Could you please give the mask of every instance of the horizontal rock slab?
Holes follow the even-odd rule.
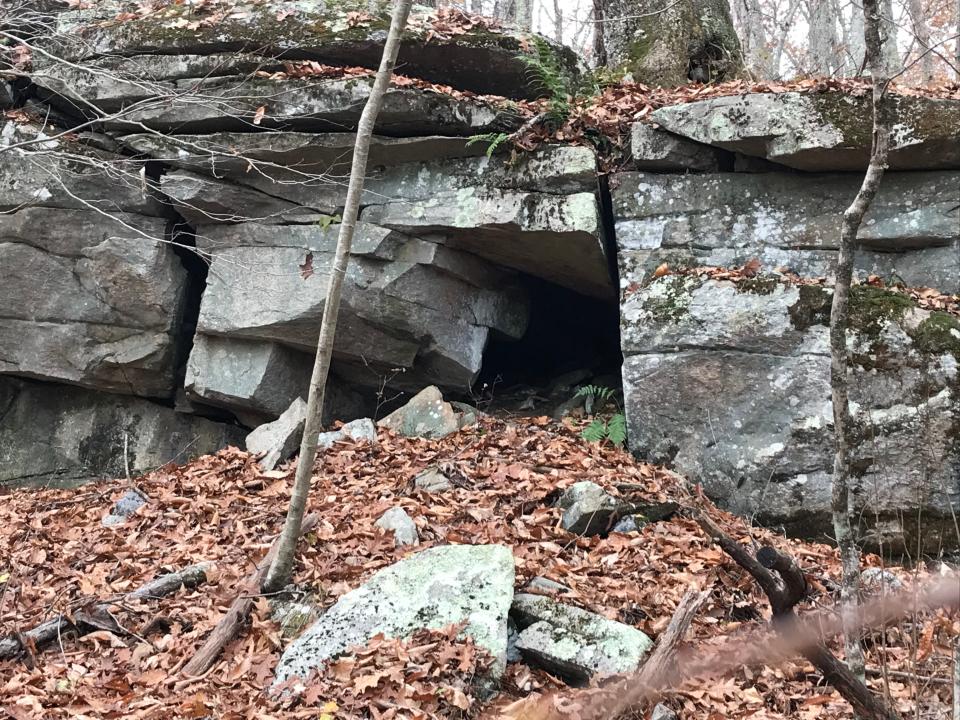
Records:
[[[102,477],[124,477],[128,464],[131,473],[147,472],[170,461],[185,462],[192,458],[242,441],[242,433],[239,428],[179,413],[169,408],[143,399],[86,390],[80,388],[0,377],[0,486],[23,485],[71,486]]]
[[[828,536],[832,531],[830,505],[833,446],[828,330],[831,290],[817,286],[745,285],[739,288],[728,282],[667,275],[624,297],[622,309],[624,397],[631,450],[656,462],[669,462],[728,508],[802,536]],[[908,296],[866,286],[855,286],[851,296],[851,402],[854,420],[852,495],[867,545],[877,547],[881,531],[885,550],[957,544],[950,519],[960,506],[955,474],[960,455],[956,390],[960,355],[960,318],[917,308]],[[912,519],[922,515],[922,528]]]
[[[765,269],[787,268],[803,276],[829,276],[834,270],[843,212],[855,196],[861,180],[853,175],[742,174],[660,175],[645,173],[620,173],[610,180],[622,282],[640,281],[664,261],[674,267],[693,265],[739,266],[756,257]],[[922,173],[887,173],[860,231],[856,267],[863,274],[872,273],[913,286],[932,286],[951,293],[960,289],[960,210],[956,210],[960,172],[926,172]]]
[[[872,123],[871,97],[868,91],[859,95],[848,92],[831,91],[806,93],[753,93],[721,97],[661,108],[652,114],[652,119],[671,132],[701,143],[758,157],[801,170],[818,172],[865,170],[871,149]],[[960,101],[888,94],[887,98],[894,116],[888,165],[892,170],[923,170],[960,169],[960,146],[956,138],[956,129],[960,124]]]
[[[70,60],[81,61],[105,55],[198,55],[249,50],[268,57],[317,60],[327,63],[378,68],[391,15],[385,11],[369,11],[368,5],[334,5],[318,0],[306,0],[291,6],[281,19],[275,9],[255,2],[237,3],[225,17],[209,18],[187,6],[172,5],[137,18],[111,22],[124,8],[121,2],[101,2],[94,8],[58,14],[58,37],[49,44],[55,53]],[[463,32],[445,32],[441,23],[434,29],[435,13],[414,12],[403,32],[397,64],[407,74],[481,93],[509,94],[515,97],[538,97],[547,90],[531,77],[528,66],[518,57],[532,52],[529,36],[511,29],[465,23],[460,25]],[[557,64],[574,73],[579,67],[574,51],[542,38]]]
[[[507,641],[507,616],[513,595],[514,561],[510,548],[496,545],[450,545],[424,550],[378,572],[366,583],[344,595],[284,651],[275,670],[275,686],[295,677],[305,678],[354,646],[361,646],[380,632],[389,637],[403,638],[422,628],[436,629],[465,622],[463,632],[493,656],[492,677],[499,677],[505,668]]]
[[[525,658],[553,673],[579,684],[588,682],[592,679],[636,671],[653,644],[649,637],[636,628],[572,606],[562,604],[542,595],[519,594],[514,597],[511,613],[522,629],[516,645]]]
[[[644,122],[636,122],[631,127],[630,158],[635,169],[647,171],[672,171],[683,170],[716,171],[719,166],[717,149],[674,134]]]
[[[0,216],[0,267],[8,268],[0,298],[0,373],[64,382],[114,392],[172,398],[177,350],[177,334],[187,281],[186,271],[166,240],[167,220],[120,213],[110,216],[91,210],[32,208]]]
[[[433,383],[462,390],[470,386],[478,373],[489,332],[493,330],[511,337],[523,336],[528,318],[527,296],[509,276],[481,260],[414,238],[394,246],[390,232],[361,223],[358,227],[358,243],[350,263],[343,292],[334,357],[338,373],[353,382],[377,388],[389,375],[395,384],[411,388]],[[207,335],[273,341],[312,352],[316,345],[338,227],[245,225],[203,228],[197,245],[214,247],[206,290],[201,305],[198,330]]]

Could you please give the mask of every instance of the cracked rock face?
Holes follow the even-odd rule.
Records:
[[[757,157],[805,171],[861,171],[866,168],[871,146],[871,130],[864,118],[871,117],[870,95],[855,96],[847,92],[804,93],[782,93],[754,93],[710,99],[658,109],[652,115],[653,120],[669,131],[695,141]],[[960,105],[959,101],[890,95],[895,119],[892,131],[889,167],[894,170],[960,169],[960,146],[956,141],[956,129],[960,124]]]
[[[702,483],[709,493],[733,510],[799,534],[829,534],[833,449],[828,330],[831,290],[814,286],[795,288],[776,283],[747,290],[729,282],[667,275],[626,296],[622,306],[624,391],[631,449],[657,462],[670,462],[681,472]],[[906,296],[861,286],[852,293],[850,350],[855,373],[850,391],[855,428],[853,496],[858,515],[870,527],[866,542],[890,547],[916,547],[918,528],[902,516],[923,515],[921,541],[930,549],[950,540],[950,508],[960,502],[955,473],[960,457],[957,407],[960,323],[950,315],[918,309]]]

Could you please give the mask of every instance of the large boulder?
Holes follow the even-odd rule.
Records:
[[[608,0],[604,7],[605,17],[609,19],[599,25],[609,66],[616,70],[629,73],[636,82],[667,87],[687,84],[691,79],[703,82],[731,80],[743,69],[740,45],[726,0],[679,0],[665,4],[651,0]]]
[[[671,463],[678,471],[703,484],[707,493],[731,509],[804,536],[830,535],[833,444],[828,333],[831,290],[817,285],[791,286],[772,278],[751,278],[738,284],[686,275],[667,275],[626,293],[621,307],[625,405],[631,450],[656,462]],[[958,371],[960,356],[960,318],[919,308],[907,295],[868,286],[856,286],[851,296],[851,407],[854,419],[852,496],[856,517],[861,519],[869,546],[932,551],[957,542],[952,518],[960,508],[957,469],[960,465]]]
[[[761,158],[802,170],[819,172],[865,170],[870,155],[872,130],[870,93],[830,92],[756,93],[719,97],[659,109],[652,114],[653,120],[672,132],[699,142]],[[960,101],[888,94],[895,118],[888,164],[894,170],[960,169],[960,148],[956,130],[960,125]]]
[[[390,9],[362,2],[331,3],[320,0],[302,0],[281,10],[253,1],[235,3],[227,13],[191,5],[167,5],[152,12],[119,0],[106,0],[91,8],[58,15],[58,33],[47,45],[62,57],[81,62],[105,56],[172,55],[203,55],[228,52],[250,52],[268,58],[305,59],[334,64],[377,68],[390,21]],[[510,94],[515,97],[537,97],[546,90],[531,75],[521,56],[534,52],[528,35],[491,23],[469,19],[453,11],[425,12],[421,9],[411,15],[401,41],[398,64],[406,74],[480,93]],[[553,62],[573,73],[579,68],[574,52],[540,37],[540,44],[553,56]]]
[[[0,485],[43,485],[70,486],[101,477],[123,477],[127,471],[138,474],[152,470],[170,461],[185,462],[192,458],[242,441],[242,433],[239,428],[175,412],[169,408],[143,399],[97,392],[55,384],[0,378]]]
[[[458,417],[451,404],[445,401],[439,389],[433,385],[421,391],[404,405],[380,420],[377,425],[394,431],[403,436],[412,437],[441,438],[460,429],[460,423]]]
[[[178,348],[178,330],[187,284],[187,272],[167,241],[167,223],[164,219],[121,213],[105,214],[92,210],[31,208],[0,216],[0,267],[7,268],[1,293],[3,310],[0,314],[0,373],[64,382],[113,392],[172,398]]]
[[[281,462],[293,455],[300,445],[307,416],[307,403],[298,396],[276,421],[258,426],[246,437],[246,448],[248,452],[261,456],[257,463],[266,471],[272,470]]]
[[[765,269],[787,268],[803,276],[829,276],[834,270],[843,212],[856,194],[861,178],[851,175],[824,175],[720,173],[691,176],[644,173],[621,173],[610,179],[622,287],[645,280],[663,262],[679,268],[690,265],[738,266],[757,258]],[[960,183],[960,172],[887,173],[860,230],[856,266],[861,274],[873,273],[892,280],[901,280],[912,286],[932,286],[946,292],[960,292],[960,235],[958,231],[957,188]]]
[[[437,244],[411,238],[399,243],[389,231],[361,223],[344,285],[334,352],[335,367],[342,378],[376,388],[389,376],[395,385],[418,388],[433,383],[462,390],[471,385],[479,372],[488,335],[492,330],[517,339],[525,332],[528,312],[525,293],[509,275],[483,261]],[[250,223],[236,226],[212,226],[199,230],[197,244],[212,253],[209,275],[200,310],[197,330],[206,335],[272,341],[311,352],[316,346],[338,227],[334,226],[266,226]]]
[[[494,657],[492,676],[498,678],[504,669],[507,646],[507,617],[513,596],[514,562],[510,548],[496,545],[452,545],[426,549],[380,571],[364,584],[344,595],[283,652],[275,672],[276,686],[294,677],[305,678],[354,646],[361,646],[377,634],[403,639],[421,628],[437,629],[465,622],[463,632]]]

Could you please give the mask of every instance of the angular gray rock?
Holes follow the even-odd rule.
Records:
[[[692,141],[644,122],[636,122],[631,127],[631,158],[636,169],[647,171],[670,171],[683,170],[714,171],[718,170],[718,152],[715,148]]]
[[[858,96],[848,92],[831,91],[807,93],[753,93],[715,98],[662,108],[652,113],[652,119],[669,131],[698,142],[759,157],[797,169],[816,172],[865,170],[871,146],[871,113],[869,92]],[[895,117],[888,166],[894,170],[960,169],[960,145],[956,141],[956,129],[960,124],[960,101],[890,94],[888,98]]]
[[[320,433],[318,437],[318,450],[328,450],[336,444],[344,441],[377,443],[377,433],[376,428],[372,420],[368,418],[361,418],[344,424],[339,430]]]
[[[125,7],[119,0],[103,0],[93,8],[58,14],[58,33],[47,41],[50,48],[60,56],[74,61],[96,59],[104,55],[202,55],[249,50],[267,58],[309,59],[335,65],[378,67],[391,13],[364,5],[338,5],[316,0],[305,0],[292,5],[281,20],[274,9],[253,1],[238,3],[228,17],[194,27],[179,6],[119,23],[111,22]],[[458,34],[432,30],[436,13],[419,8],[411,17],[402,37],[398,61],[406,74],[480,93],[508,94],[523,98],[538,97],[545,89],[530,77],[529,69],[519,56],[532,53],[528,35],[505,27],[484,27],[481,23]],[[556,64],[570,72],[578,71],[578,60],[573,51],[541,38]],[[365,10],[363,19],[350,18],[349,10]],[[170,32],[170,23],[176,27],[176,32]]]
[[[109,513],[102,518],[101,524],[106,527],[116,526],[123,523],[141,507],[145,505],[149,499],[135,489],[128,489],[113,505]]]
[[[514,597],[511,612],[521,629],[517,645],[525,659],[575,683],[588,683],[590,679],[636,671],[653,644],[650,638],[636,628],[575,607],[562,604],[541,595],[519,594]]]
[[[670,463],[728,508],[802,536],[822,536],[831,533],[830,496],[833,450],[828,329],[831,290],[815,286],[792,287],[769,279],[739,288],[728,282],[667,275],[626,296],[621,307],[625,402],[631,450],[654,461]],[[950,519],[960,506],[954,474],[959,458],[956,387],[960,350],[960,320],[945,313],[921,310],[909,297],[877,288],[856,286],[851,297],[852,410],[855,424],[853,496],[856,516],[862,520],[865,543],[874,548],[882,538],[885,549],[956,544]],[[923,515],[922,530],[911,519]]]
[[[378,421],[378,425],[408,437],[440,438],[460,429],[459,420],[450,403],[444,401],[442,394],[436,386],[429,386],[412,398],[404,405]]]
[[[526,330],[528,306],[525,293],[509,275],[476,258],[421,240],[410,239],[394,245],[389,231],[361,224],[345,282],[334,354],[334,369],[343,379],[377,389],[387,377],[397,387],[418,389],[431,382],[460,389],[470,386],[480,370],[483,352],[491,329],[516,339]],[[198,331],[207,335],[274,341],[312,352],[317,342],[337,230],[336,226],[263,226],[249,223],[236,226],[212,226],[201,229],[198,246],[211,249],[213,257],[198,320]]]
[[[363,645],[373,636],[382,633],[389,637],[403,638],[422,628],[438,629],[452,624],[467,623],[464,632],[496,659],[490,674],[496,679],[504,670],[507,645],[507,617],[513,595],[514,561],[510,548],[494,545],[475,546],[442,546],[424,550],[380,571],[364,584],[344,595],[305,632],[286,648],[275,670],[275,686],[293,677],[304,678],[328,660],[343,654],[352,646]]]
[[[568,487],[561,496],[557,504],[564,511],[561,522],[564,529],[574,534],[588,536],[607,533],[612,529],[621,515],[630,512],[631,506],[622,500],[611,495],[598,485],[588,481],[582,481]]]
[[[375,522],[375,526],[389,532],[393,532],[396,546],[419,546],[419,538],[417,529],[413,520],[402,507],[396,506],[388,510]]]
[[[140,398],[109,394],[49,383],[39,383],[0,377],[0,485],[48,485],[68,487],[102,477],[123,477],[128,463],[131,473],[144,473],[171,461],[186,462],[190,459],[242,441],[243,434],[235,427],[175,412],[171,409]]]
[[[293,455],[299,448],[307,415],[307,403],[298,396],[276,421],[256,427],[246,438],[246,451],[262,456],[257,463],[266,471],[273,470],[279,463]]]
[[[565,585],[541,576],[538,576],[531,579],[527,585],[527,589],[532,590],[536,590],[552,594],[565,594],[570,592],[570,588]]]
[[[675,712],[663,704],[657,704],[651,712],[650,720],[679,720]]]
[[[756,257],[767,271],[785,267],[803,276],[827,276],[833,272],[843,211],[855,195],[860,182],[855,175],[805,175],[778,173],[750,174],[659,175],[647,173],[620,173],[611,180],[622,288],[642,280],[664,261],[673,267],[692,265],[738,266]],[[872,272],[890,280],[900,279],[910,286],[932,286],[946,292],[960,291],[960,238],[957,230],[956,189],[960,181],[960,173],[946,172],[888,173],[860,231],[856,267],[861,277]]]
[[[429,493],[438,493],[448,490],[453,486],[450,481],[438,468],[428,468],[420,473],[414,478],[413,482],[416,489]]]
[[[187,282],[186,270],[166,241],[167,225],[164,219],[120,213],[107,216],[92,210],[30,208],[0,215],[0,267],[7,268],[0,300],[0,373],[62,382],[119,393],[168,398],[173,396],[177,333]]]

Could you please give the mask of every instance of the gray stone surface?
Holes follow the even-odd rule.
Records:
[[[177,332],[186,286],[186,272],[169,244],[165,244],[166,220],[120,213],[109,216],[90,210],[30,208],[9,214],[0,214],[0,268],[6,269],[0,291],[0,373],[63,382],[114,392],[160,397],[173,397]]]
[[[577,608],[559,603],[544,596],[518,593],[514,598],[511,610],[521,629],[517,645],[525,659],[576,683],[585,683],[593,679],[637,670],[652,645],[650,638],[635,628]]]
[[[367,582],[343,596],[304,633],[286,648],[276,668],[276,683],[282,683],[292,677],[305,677],[325,662],[342,654],[350,647],[365,644],[372,636],[382,633],[389,637],[405,637],[422,628],[439,628],[466,621],[465,633],[496,658],[491,674],[497,678],[504,670],[507,645],[507,617],[513,595],[514,561],[510,548],[494,545],[475,546],[442,546],[421,551],[377,573]]]
[[[138,55],[158,53],[165,55],[203,55],[248,50],[267,57],[306,58],[336,65],[378,67],[390,19],[389,9],[356,3],[338,4],[314,0],[302,0],[290,6],[291,12],[278,21],[275,9],[253,1],[237,3],[230,15],[215,23],[182,26],[172,33],[166,25],[178,22],[179,7],[118,23],[110,22],[124,7],[118,0],[103,0],[94,7],[58,14],[58,34],[48,39],[48,46],[61,56],[73,60],[95,59],[103,55]],[[421,7],[412,14],[402,38],[398,61],[406,74],[481,93],[507,94],[514,97],[537,97],[545,90],[531,79],[528,66],[517,56],[531,52],[529,36],[509,27],[491,28],[476,26],[458,34],[432,31],[433,12]],[[557,64],[576,73],[579,61],[573,51],[543,39]],[[362,10],[366,18],[358,22],[347,14],[352,10]]]
[[[412,437],[440,438],[460,429],[458,418],[451,405],[443,399],[443,395],[437,387],[429,386],[408,401],[405,405],[378,421],[378,426],[386,428],[405,436]]]
[[[532,590],[536,590],[552,594],[565,594],[570,592],[570,588],[560,583],[541,576],[538,576],[531,579],[527,585],[527,589]]]
[[[92,391],[61,385],[0,378],[0,485],[41,485],[70,486],[101,477],[124,477],[125,471],[124,446],[131,473],[144,473],[170,461],[185,462],[192,458],[243,441],[238,428],[175,412],[171,409],[143,399]]]
[[[828,323],[831,294],[828,289],[774,284],[739,290],[729,282],[666,276],[627,296],[621,307],[625,402],[631,450],[654,461],[671,463],[678,471],[703,484],[708,493],[729,508],[802,536],[830,534],[830,496],[833,450]],[[960,506],[955,472],[960,456],[957,432],[957,376],[960,353],[960,320],[917,308],[909,298],[873,288],[857,287],[852,294],[850,348],[853,367],[851,398],[855,425],[853,503],[867,542],[875,548],[882,535],[885,549],[923,546],[929,549],[956,542],[950,519]]]
[[[472,384],[479,371],[489,332],[494,329],[510,337],[520,337],[526,329],[528,309],[525,293],[509,275],[476,258],[425,241],[408,239],[393,250],[380,239],[387,231],[360,224],[357,246],[346,273],[334,352],[334,369],[346,380],[377,389],[388,376],[395,386],[418,389],[431,382],[462,390]],[[212,226],[202,229],[198,246],[215,248],[198,321],[198,329],[202,334],[280,342],[310,352],[316,345],[336,239],[337,227],[241,225],[237,226]]]
[[[581,481],[566,489],[557,503],[564,510],[561,522],[564,529],[574,534],[587,536],[607,533],[614,527],[620,515],[630,510],[629,504],[609,494],[598,485],[588,481]]]
[[[318,437],[318,450],[328,450],[338,443],[346,441],[377,443],[377,433],[376,428],[372,420],[368,418],[360,418],[345,424],[338,430],[320,433]]]
[[[416,489],[429,493],[439,493],[450,489],[452,485],[449,479],[437,468],[428,468],[420,473],[414,478],[413,482]]]
[[[276,421],[256,427],[246,438],[246,449],[250,452],[262,456],[258,461],[263,470],[272,470],[281,462],[293,455],[299,447],[307,414],[307,403],[298,396]]]
[[[699,142],[760,157],[804,171],[850,171],[866,169],[871,145],[871,124],[870,93],[855,95],[848,92],[831,91],[822,93],[754,93],[721,97],[661,108],[652,114],[653,120],[672,132]],[[957,142],[956,129],[960,124],[960,101],[889,94],[888,99],[895,117],[892,131],[889,167],[895,170],[960,169],[960,146]]]
[[[784,267],[804,276],[825,276],[833,273],[843,211],[855,196],[860,180],[854,175],[803,175],[779,173],[751,174],[658,175],[647,173],[621,173],[611,180],[622,288],[642,280],[664,261],[675,267],[690,265],[736,266],[757,257],[766,271]],[[860,231],[856,267],[861,277],[871,272],[888,279],[900,278],[910,286],[933,286],[950,293],[960,291],[960,234],[956,204],[960,173],[946,172],[888,173]]]
[[[399,547],[404,546],[419,546],[419,537],[415,522],[402,507],[396,506],[388,510],[375,522],[375,526],[389,532],[393,532],[395,545]]]
[[[677,715],[673,710],[662,704],[657,704],[653,709],[651,713],[650,720],[679,720]]]
[[[674,134],[644,122],[635,122],[631,128],[631,158],[636,169],[648,171],[672,171],[683,170],[714,171],[718,169],[718,153],[716,149]]]
[[[102,518],[101,525],[108,527],[115,526],[123,523],[141,507],[148,503],[148,498],[135,489],[128,489],[114,504],[109,513]]]

